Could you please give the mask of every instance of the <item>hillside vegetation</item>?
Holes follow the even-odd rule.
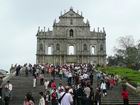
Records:
[[[138,85],[136,84],[140,83],[140,72],[127,68],[121,67],[104,67],[106,68],[101,68],[103,69],[99,68],[104,72],[108,74],[112,74],[116,75],[116,74],[120,76],[121,78],[126,80],[133,85]]]

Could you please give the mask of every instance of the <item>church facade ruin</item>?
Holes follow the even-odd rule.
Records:
[[[101,31],[98,27],[96,32],[95,29],[92,31],[90,31],[90,26],[89,21],[84,22],[84,17],[80,14],[76,12],[71,8],[69,8],[71,9],[67,12],[63,14],[59,17],[59,22],[54,21],[52,30],[49,30],[49,29],[46,31],[44,26],[44,29],[40,29],[40,26],[39,28],[36,37],[37,35],[37,44],[36,63],[39,64],[44,64],[46,63],[53,64],[82,63],[90,63],[94,64],[105,65],[106,63],[106,33],[104,29],[104,27]]]

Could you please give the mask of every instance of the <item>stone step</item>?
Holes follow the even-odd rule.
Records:
[[[35,103],[38,104],[39,94],[39,92],[44,90],[44,87],[39,85],[39,79],[37,82],[37,87],[35,88],[32,87],[33,78],[32,76],[28,77],[22,76],[16,76],[18,77],[14,77],[10,80],[13,85],[13,100],[11,100],[10,105],[22,105],[23,101],[24,101],[24,97],[27,92],[32,92],[33,96],[35,100]],[[102,97],[102,105],[122,105],[123,103],[123,101],[120,93],[121,91],[121,85],[119,85],[115,87],[111,90],[107,90],[108,94],[106,97]],[[129,93],[131,94],[129,94],[130,105],[137,105],[138,102],[140,102],[140,97],[134,94]],[[97,80],[93,80],[95,81],[93,86],[95,88],[97,82],[96,81]],[[66,78],[65,80],[62,81],[65,82],[66,82]],[[46,78],[49,76],[45,76]]]

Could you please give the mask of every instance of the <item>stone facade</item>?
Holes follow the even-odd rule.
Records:
[[[59,17],[59,22],[54,21],[53,25],[53,29],[52,31],[48,29],[49,30],[45,31],[45,28],[40,30],[40,26],[39,28],[36,37],[37,35],[37,47],[36,62],[40,64],[48,63],[52,64],[56,64],[75,63],[92,63],[96,64],[105,65],[106,63],[106,34],[104,28],[101,30],[98,28],[97,32],[96,30],[90,31],[90,26],[89,21],[85,22],[84,22],[82,14],[76,13],[71,7],[70,10],[67,12],[63,14]]]

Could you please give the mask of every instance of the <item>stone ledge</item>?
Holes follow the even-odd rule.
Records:
[[[140,86],[137,87],[137,88],[133,86],[127,82],[124,84],[126,84],[129,90],[131,90],[131,92],[136,93],[138,95],[140,95]]]
[[[16,72],[12,72],[14,73],[11,73],[7,76],[3,78],[3,81],[2,86],[4,86],[8,80],[10,80],[14,75],[15,77]]]

